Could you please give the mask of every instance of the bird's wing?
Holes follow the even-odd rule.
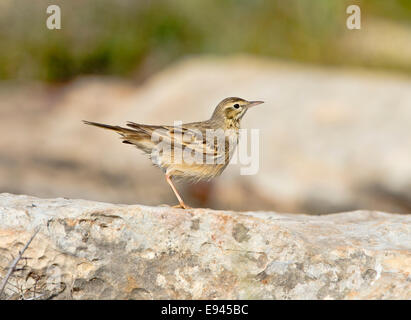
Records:
[[[198,154],[202,154],[205,156],[214,158],[220,156],[218,145],[215,143],[215,139],[207,139],[207,135],[205,131],[193,128],[189,128],[182,126],[167,126],[145,125],[130,122],[126,125],[134,129],[142,130],[151,136],[152,143],[160,142],[168,144],[172,148],[180,148],[184,152],[194,152]]]
[[[132,129],[98,123],[94,122],[84,121],[84,123],[106,129],[112,130],[120,134],[123,143],[135,145],[136,147],[149,154],[152,155],[154,150],[158,154],[170,153],[173,148],[174,152],[173,159],[178,148],[184,153],[206,162],[218,163],[223,162],[225,155],[225,150],[220,147],[226,147],[224,141],[224,131],[217,132],[217,136],[210,136],[206,129],[200,130],[199,128],[190,126],[172,126],[146,125],[130,122],[126,125]]]

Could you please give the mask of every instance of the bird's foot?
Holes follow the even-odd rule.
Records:
[[[174,208],[187,209],[191,209],[193,208],[185,204],[180,204],[172,206],[171,206],[167,204],[162,204],[158,206],[163,207],[169,207]]]
[[[188,209],[192,209],[193,208],[183,203],[181,204],[179,204],[172,207],[175,208]]]

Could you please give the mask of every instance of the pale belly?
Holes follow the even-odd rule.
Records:
[[[238,142],[238,136],[234,135],[226,138],[226,147],[223,152],[219,153],[214,157],[206,158],[202,155],[198,156],[185,157],[180,153],[173,154],[173,152],[169,153],[168,152],[159,154],[155,159],[152,158],[153,163],[159,167],[168,175],[177,178],[192,180],[194,181],[199,180],[208,180],[220,175],[228,165],[232,157]]]

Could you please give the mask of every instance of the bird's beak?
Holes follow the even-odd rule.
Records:
[[[250,101],[247,106],[248,108],[264,103],[264,101]]]

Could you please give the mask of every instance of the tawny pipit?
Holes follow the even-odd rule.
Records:
[[[84,123],[106,129],[114,130],[121,135],[123,143],[135,145],[139,149],[149,155],[153,163],[162,169],[165,174],[167,180],[175,194],[182,208],[189,208],[184,202],[175,187],[171,179],[176,178],[188,179],[196,181],[210,179],[221,174],[228,164],[237,145],[241,119],[250,107],[263,103],[262,101],[249,101],[235,97],[230,97],[223,100],[218,104],[209,120],[184,124],[177,126],[144,125],[131,122],[127,122],[127,128],[86,121]]]

